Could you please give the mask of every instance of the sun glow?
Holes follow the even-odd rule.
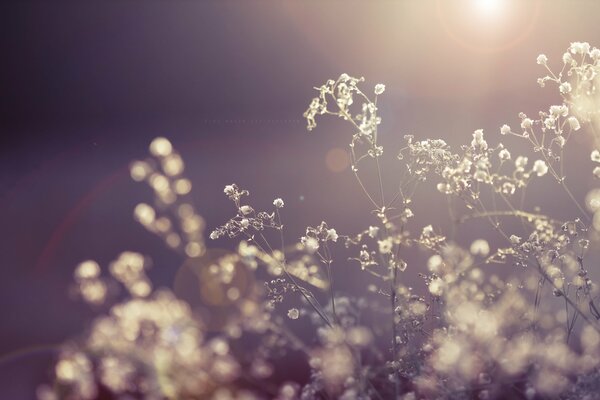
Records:
[[[502,4],[502,0],[474,0],[476,6],[480,12],[487,14],[493,14],[499,12],[501,9]]]

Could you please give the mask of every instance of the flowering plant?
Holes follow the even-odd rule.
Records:
[[[600,163],[597,137],[600,50],[578,41],[564,53],[561,72],[554,73],[543,54],[536,61],[548,71],[538,82],[557,86],[562,102],[532,118],[521,112],[517,129],[506,124],[499,128],[500,137],[514,136],[532,148],[534,161],[476,129],[469,143],[455,151],[442,139],[419,140],[406,135],[404,146],[395,153],[398,170],[395,188],[384,187],[382,158],[387,155],[379,140],[378,102],[387,87],[377,83],[371,96],[361,88],[365,80],[344,74],[316,88],[317,94],[304,114],[309,132],[325,114],[349,122],[351,170],[375,217],[372,225],[357,233],[342,234],[325,222],[307,229],[295,244],[284,242],[284,200],[276,198],[268,210],[259,211],[248,203],[249,191],[229,183],[223,193],[233,204],[234,216],[208,233],[209,239],[240,239],[232,253],[211,250],[204,241],[205,222],[188,199],[192,183],[183,176],[184,162],[166,138],[156,138],[150,145],[151,158],[131,164],[132,179],[149,183],[155,194],[155,205],[139,204],[133,213],[137,221],[189,260],[173,290],[153,290],[145,271],[150,261],[140,253],[124,252],[109,267],[110,279],[103,276],[97,262],[85,261],[75,269],[75,282],[82,299],[93,305],[114,301],[108,312],[95,320],[88,334],[65,345],[55,365],[55,385],[40,387],[39,399],[92,399],[109,392],[118,398],[304,399],[323,398],[357,399],[396,398],[408,399],[519,398],[595,398],[600,391],[600,291],[591,276],[588,255],[594,250],[600,229],[600,191],[593,189],[583,205],[571,191],[564,170],[565,149],[573,135],[590,130],[594,148],[590,161]],[[568,221],[523,206],[527,187],[536,179],[552,179],[579,211]],[[412,208],[421,188],[432,182],[441,200],[447,200],[454,232],[442,232],[434,221],[419,221]],[[336,291],[332,270],[345,262],[363,272],[372,282],[358,295],[343,295]],[[494,249],[482,238],[463,248],[454,231],[468,220],[480,221],[502,237],[502,245]],[[274,378],[276,364],[299,353],[311,374],[305,381]],[[417,271],[425,289],[421,292],[407,285],[403,276],[409,268]],[[186,301],[185,282],[190,279],[199,282],[200,301]],[[424,264],[406,262],[406,253],[417,250],[428,257]],[[299,322],[316,333],[308,340],[298,330]],[[377,182],[365,182],[364,170],[375,170]],[[488,267],[501,264],[511,273],[497,274]],[[588,173],[600,178],[600,166],[594,165]],[[335,257],[345,251],[352,253],[347,260]],[[116,281],[126,294],[118,298]]]

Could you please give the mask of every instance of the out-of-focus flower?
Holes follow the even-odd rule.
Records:
[[[546,65],[548,60],[547,56],[543,54],[539,54],[541,55],[538,55],[537,60],[536,59],[537,64],[542,65]]]
[[[545,161],[541,160],[536,160],[534,163],[532,170],[539,177],[544,176],[548,171],[548,167]]]

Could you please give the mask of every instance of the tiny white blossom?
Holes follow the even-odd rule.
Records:
[[[577,118],[572,116],[568,118],[568,122],[571,129],[575,131],[579,130],[581,127],[579,122]]]
[[[326,240],[330,240],[334,242],[336,242],[339,236],[338,235],[335,229],[328,229],[327,232]]]
[[[525,118],[522,120],[521,127],[523,130],[528,129],[532,127],[533,121],[529,118]]]
[[[532,171],[536,173],[538,177],[544,176],[548,171],[548,167],[545,161],[541,160],[536,160],[533,166]]]
[[[391,253],[393,245],[391,238],[387,238],[387,239],[378,241],[379,251],[382,254],[387,254]]]
[[[370,258],[369,252],[363,249],[360,252],[359,257],[361,261],[368,261]]]
[[[422,231],[422,235],[426,237],[429,237],[434,233],[432,225],[428,225],[424,227]]]
[[[368,230],[368,234],[371,238],[375,238],[377,235],[379,231],[379,227],[373,226],[369,226]]]
[[[383,84],[377,84],[375,87],[374,91],[376,95],[380,95],[380,94],[384,93],[385,89],[385,85]]]
[[[543,54],[539,54],[537,58],[537,64],[542,65],[546,65],[548,60],[547,56]]]
[[[513,235],[510,236],[510,242],[513,244],[519,244],[521,241],[521,237],[518,236],[513,234]]]
[[[477,148],[481,150],[485,150],[489,147],[487,143],[483,137],[483,129],[479,129],[473,132],[473,139],[471,143],[472,147]]]
[[[561,94],[567,94],[571,92],[572,91],[572,87],[570,83],[568,82],[564,82],[559,86],[559,90]]]
[[[547,129],[554,129],[555,127],[556,119],[552,117],[549,117],[544,120],[544,124]]]
[[[518,169],[524,169],[528,162],[528,158],[523,156],[518,156],[516,160],[515,161],[515,167]]]
[[[500,128],[500,131],[501,135],[505,135],[511,132],[511,129],[509,125],[505,124]]]
[[[556,118],[556,117],[563,116],[567,116],[568,114],[568,108],[566,105],[562,104],[563,105],[552,105],[549,110],[551,115]]]
[[[216,231],[212,231],[210,234],[210,239],[215,240],[219,238],[219,234]]]
[[[598,166],[596,166],[593,170],[593,174],[595,178],[600,179],[600,167]]]
[[[224,189],[224,193],[228,196],[233,195],[235,193],[235,189],[233,185],[226,185]]]
[[[243,218],[240,222],[240,223],[243,228],[247,228],[249,225],[249,220],[247,218]]]
[[[319,244],[318,240],[312,237],[301,237],[301,242],[304,246],[307,251],[311,253],[315,253],[319,248]]]
[[[295,320],[299,318],[299,310],[296,308],[291,308],[293,309],[289,309],[287,315],[289,319]]]
[[[441,256],[436,254],[430,257],[427,262],[427,266],[430,272],[438,273],[443,264],[443,260]]]
[[[546,84],[547,77],[545,78],[538,78],[537,81],[538,85],[543,88],[545,87],[545,82]]]
[[[277,198],[273,201],[273,205],[277,208],[282,208],[284,205],[284,203],[282,199],[281,198]]]
[[[591,152],[591,160],[597,163],[600,163],[600,151],[597,149],[596,149]]]
[[[247,215],[251,213],[253,210],[251,206],[245,205],[240,207],[240,210],[243,215]]]
[[[563,55],[562,59],[564,64],[571,64],[573,62],[573,58],[571,54],[569,52],[565,52]]]
[[[431,294],[435,296],[441,296],[443,292],[444,282],[441,278],[437,277],[436,277],[429,282],[428,288]]]
[[[473,175],[474,179],[479,182],[486,182],[489,176],[489,175],[485,170],[477,169]]]
[[[579,54],[583,55],[588,53],[590,49],[590,47],[589,43],[585,42],[572,42],[570,46],[570,50],[572,54]]]
[[[510,152],[506,149],[502,149],[498,154],[500,160],[505,161],[510,160],[511,156]]]
[[[470,247],[470,252],[474,255],[479,255],[483,257],[487,256],[489,254],[490,250],[490,249],[489,245],[487,241],[483,239],[478,239],[473,242]]]

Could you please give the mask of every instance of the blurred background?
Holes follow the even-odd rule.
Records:
[[[145,253],[155,261],[150,275],[158,286],[170,286],[183,260],[132,219],[134,205],[153,200],[150,188],[130,180],[127,168],[131,160],[146,158],[149,141],[156,136],[167,136],[186,161],[186,173],[193,183],[193,198],[210,231],[235,213],[222,188],[233,182],[251,191],[251,204],[258,209],[269,209],[275,196],[285,199],[284,218],[288,240],[298,240],[307,225],[314,226],[325,220],[342,234],[356,233],[374,222],[369,205],[349,172],[346,151],[352,131],[343,121],[324,118],[310,135],[301,116],[315,92],[312,88],[343,72],[366,78],[365,90],[381,82],[388,88],[378,101],[383,122],[379,131],[389,159],[384,176],[391,191],[399,166],[393,161],[406,133],[421,139],[439,137],[456,146],[470,141],[473,130],[483,128],[491,145],[500,141],[499,128],[504,122],[517,127],[519,111],[533,115],[560,100],[556,88],[540,88],[535,80],[546,73],[535,61],[538,53],[545,53],[556,70],[561,68],[561,55],[572,41],[586,41],[600,47],[600,2],[593,0],[520,0],[270,1],[262,0],[164,1],[7,1],[0,3],[0,218],[3,227],[0,245],[0,399],[33,399],[36,385],[48,380],[56,345],[83,332],[95,313],[69,296],[72,273],[77,263],[90,258],[105,266],[125,249]],[[592,185],[589,160],[589,142],[584,131],[567,153],[567,175],[578,176],[569,183],[580,200]],[[415,197],[413,232],[434,221],[442,228],[449,222],[443,198],[426,189]],[[576,218],[577,211],[549,180],[533,184],[531,201],[559,218]],[[494,242],[489,230],[472,225],[455,239],[464,246],[480,236]],[[358,269],[342,260],[334,274],[348,288],[360,285],[348,271]],[[529,152],[519,141],[505,142],[514,154]],[[407,270],[405,279],[417,281],[418,261]],[[234,242],[222,239],[214,246],[232,249]]]

